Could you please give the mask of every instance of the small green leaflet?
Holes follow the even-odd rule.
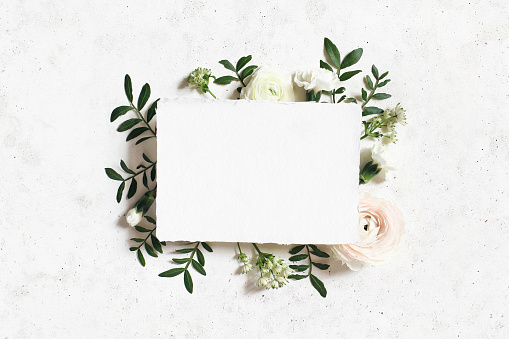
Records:
[[[305,259],[309,257],[308,256],[307,254],[299,254],[301,255],[296,255],[289,258],[290,261],[300,261]]]
[[[138,232],[142,232],[144,233],[152,231],[150,230],[140,226],[136,226],[134,227]]]
[[[191,260],[190,258],[172,258],[173,261],[178,264],[184,264]]]
[[[133,119],[129,119],[120,124],[118,128],[117,129],[118,132],[122,132],[126,131],[130,129],[136,125],[140,122],[141,122],[141,119],[135,118],[131,118]]]
[[[205,259],[202,252],[201,252],[198,248],[196,253],[197,255],[198,262],[203,266],[205,265]]]
[[[368,89],[373,90],[373,83],[370,77],[368,76],[370,75],[366,75],[366,77],[365,77]]]
[[[145,243],[145,249],[148,254],[153,257],[158,257],[157,253],[154,250],[146,241]]]
[[[327,62],[320,60],[320,68],[326,69],[332,72],[333,70],[332,68]]]
[[[305,246],[306,245],[298,245],[300,246],[296,246],[289,251],[290,254],[296,254],[302,250]]]
[[[157,105],[157,104],[160,99],[159,98],[155,101],[154,101],[150,107],[147,112],[147,123],[151,121],[154,116],[156,115]]]
[[[185,271],[185,268],[174,268],[167,271],[163,272],[158,275],[160,277],[173,277],[178,275]]]
[[[239,59],[236,65],[236,69],[235,69],[237,72],[241,70],[250,60],[251,62],[252,57],[251,55],[247,55],[249,56],[242,57]]]
[[[391,96],[390,94],[384,93],[378,93],[372,96],[374,97],[371,98],[381,100],[390,98]]]
[[[243,80],[252,74],[254,71],[258,66],[254,65],[249,65],[251,66],[246,67],[242,72],[240,76],[242,80]]]
[[[193,282],[190,274],[189,271],[186,270],[184,273],[184,283],[187,290],[191,295],[193,292]]]
[[[339,69],[341,68],[340,55],[338,48],[327,38],[324,38],[324,44],[325,50],[330,60],[335,67]]]
[[[122,160],[121,159],[120,164],[121,168],[127,173],[131,174],[135,174],[135,172],[128,168],[124,161]]]
[[[130,76],[127,73],[125,76],[124,85],[125,93],[130,103],[131,102],[132,104],[133,99],[132,88],[132,84]]]
[[[223,85],[228,84],[229,84],[233,81],[237,81],[240,80],[236,77],[230,76],[222,76],[224,77],[220,77],[214,80],[214,83]]]
[[[120,185],[117,191],[116,199],[118,203],[120,203],[125,186],[125,182],[123,181]]]
[[[151,92],[150,87],[148,83],[146,83],[142,88],[142,89],[138,98],[137,108],[140,110],[144,107],[150,96]]]
[[[205,250],[207,250],[209,252],[213,252],[212,248],[206,243],[205,242],[201,242],[201,244]]]
[[[132,106],[119,106],[112,111],[110,118],[110,122],[114,122],[117,118],[123,115],[134,108],[130,107]]]
[[[137,181],[133,178],[131,181],[130,187],[129,187],[127,195],[127,199],[128,199],[132,198],[135,194],[137,190]]]
[[[372,66],[371,72],[372,70],[372,73],[375,78],[375,79],[379,79],[379,74],[378,70],[374,64]]]
[[[363,49],[361,48],[357,48],[359,49],[356,49],[351,52],[346,56],[341,64],[341,69],[343,69],[351,66],[357,63],[360,59],[363,53]]]
[[[312,274],[311,273],[310,278],[312,286],[316,289],[323,298],[325,298],[327,294],[327,291],[322,281]]]
[[[123,178],[123,177],[114,170],[111,168],[105,168],[105,171],[107,175],[110,179],[121,181],[125,180]]]
[[[344,81],[348,80],[357,74],[363,71],[359,70],[354,70],[356,71],[352,71],[346,72],[340,75],[339,79],[340,81]]]
[[[362,116],[365,116],[374,114],[378,114],[383,113],[384,110],[380,108],[371,106],[372,107],[364,107],[362,114]]]
[[[236,72],[236,70],[234,66],[227,60],[222,60],[218,62],[223,65],[225,68],[234,72]]]
[[[126,139],[126,141],[129,141],[139,136],[143,133],[149,130],[147,127],[140,127],[133,129],[129,134]]]
[[[140,249],[138,249],[137,252],[137,256],[140,263],[144,268],[145,265],[145,260],[143,255]]]
[[[205,276],[206,276],[206,272],[202,265],[197,261],[193,259],[192,261],[192,265],[196,270],[197,271],[201,274]]]

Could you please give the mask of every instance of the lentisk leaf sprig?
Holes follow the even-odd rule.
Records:
[[[124,88],[126,96],[129,102],[129,106],[120,106],[114,109],[111,114],[110,121],[112,122],[129,111],[133,111],[137,114],[138,118],[132,118],[127,120],[120,124],[117,130],[118,132],[122,132],[130,130],[134,127],[143,122],[144,126],[133,129],[126,138],[127,141],[137,138],[146,132],[150,132],[150,136],[141,138],[135,143],[138,144],[151,138],[156,137],[156,132],[152,128],[149,123],[156,113],[158,99],[154,101],[147,111],[145,118],[141,112],[150,97],[151,92],[149,84],[147,83],[143,86],[137,101],[136,107],[133,102],[132,85],[130,76],[126,73],[124,81]]]
[[[223,76],[215,79],[214,83],[222,85],[229,84],[234,81],[240,81],[243,87],[247,87],[244,81],[247,77],[251,75],[258,66],[252,65],[245,67],[251,60],[253,56],[249,55],[240,58],[237,62],[235,67],[231,62],[227,60],[223,60],[219,61],[225,68],[235,73],[236,76]],[[240,93],[242,87],[238,87],[237,90]]]
[[[154,224],[154,228],[152,230],[139,226],[134,227],[138,232],[143,233],[148,233],[145,238],[131,238],[130,240],[140,244],[138,246],[130,247],[130,251],[136,251],[138,260],[140,264],[144,267],[146,263],[142,252],[140,247],[144,246],[145,250],[150,256],[154,257],[158,257],[157,252],[163,254],[162,246],[166,245],[165,241],[160,242],[154,234],[157,227],[155,226],[156,222],[154,219],[148,216],[144,216],[146,220],[151,223]],[[151,245],[147,242],[150,237]]]
[[[343,73],[341,71],[357,63],[361,59],[363,52],[363,48],[358,48],[347,54],[343,60],[341,60],[340,52],[335,44],[328,38],[324,38],[324,48],[327,56],[332,65],[329,65],[326,61],[320,60],[320,67],[328,70],[334,73],[333,66],[337,69],[336,73],[340,81],[344,81],[348,80],[357,74],[361,72],[361,70],[348,71]],[[338,103],[343,101],[346,97],[346,95],[341,96],[336,102],[336,94],[341,94],[345,91],[345,87],[341,87],[331,91],[323,91],[323,92],[332,96],[333,103]]]
[[[392,95],[385,93],[375,93],[377,89],[385,86],[391,80],[389,79],[382,81],[388,74],[388,71],[380,75],[378,70],[375,65],[372,65],[372,74],[375,80],[374,84],[370,76],[366,75],[365,79],[365,84],[366,88],[370,91],[368,95],[367,91],[363,87],[361,90],[361,95],[363,102],[361,106],[362,110],[362,116],[365,116],[375,114],[380,114],[384,112],[384,110],[378,107],[372,106],[366,107],[367,103],[372,99],[379,100],[389,99]]]
[[[205,276],[206,272],[204,268],[205,264],[205,258],[202,252],[199,248],[200,244],[207,252],[213,252],[212,248],[205,242],[193,242],[186,245],[191,245],[195,244],[195,246],[191,248],[184,248],[176,250],[177,253],[190,253],[190,256],[187,258],[174,258],[172,259],[175,263],[180,264],[185,264],[185,267],[180,267],[171,269],[166,271],[159,274],[160,277],[174,277],[183,273],[184,273],[184,284],[187,291],[192,294],[193,292],[193,281],[191,275],[189,271],[189,266],[192,265],[195,270],[199,273]],[[193,259],[195,255],[198,260]]]
[[[309,272],[306,274],[296,274],[288,276],[291,279],[300,280],[309,277],[311,283],[314,288],[318,291],[321,296],[325,298],[327,294],[327,291],[322,281],[312,274],[312,270],[313,266],[321,270],[327,270],[330,265],[313,261],[311,254],[312,255],[322,258],[330,258],[329,254],[320,250],[316,245],[300,245],[295,247],[291,249],[289,253],[294,255],[288,259],[293,262],[296,262],[308,259],[309,265],[290,265],[290,269],[291,268],[298,272],[303,272],[307,270]],[[305,253],[297,254],[305,249]]]

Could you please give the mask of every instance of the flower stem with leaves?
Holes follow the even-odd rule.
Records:
[[[291,249],[289,253],[294,255],[288,259],[291,261],[296,262],[308,259],[309,265],[304,264],[300,265],[290,265],[290,267],[298,272],[303,272],[308,270],[308,274],[296,274],[288,276],[291,279],[300,280],[309,277],[311,283],[314,288],[318,291],[321,296],[325,298],[327,294],[327,291],[322,281],[312,274],[312,270],[313,266],[314,266],[321,270],[327,270],[331,265],[313,261],[312,256],[310,255],[316,256],[322,258],[328,258],[331,256],[327,253],[322,251],[315,245],[308,244],[310,245],[298,245]],[[305,253],[297,254],[300,252],[305,249]]]

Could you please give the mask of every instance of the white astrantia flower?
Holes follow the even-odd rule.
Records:
[[[274,69],[267,66],[262,66],[257,68],[251,76],[250,81],[246,87],[242,88],[240,96],[241,99],[254,100],[281,101],[284,102],[295,102],[295,96],[291,76]]]
[[[379,142],[372,146],[371,153],[373,162],[378,164],[380,168],[387,170],[396,170],[395,160],[390,152],[389,147],[390,146],[384,145],[380,142]]]
[[[330,91],[336,89],[340,87],[340,82],[336,74],[326,69],[318,68],[310,69],[308,70],[295,72],[294,81],[299,87],[303,87],[307,91],[313,91],[316,93],[325,90]]]
[[[242,270],[242,274],[246,274],[252,270],[253,269],[253,265],[248,263],[247,263],[243,265]]]
[[[278,282],[280,287],[284,286],[284,284],[285,286],[287,282],[288,283],[287,279],[283,277],[279,276],[281,277],[277,277],[276,280]]]
[[[268,285],[269,283],[269,279],[265,277],[261,276],[263,277],[260,277],[257,281],[257,286],[260,287],[264,287]]]
[[[126,215],[126,220],[128,224],[132,227],[133,227],[137,225],[140,223],[143,217],[143,212],[141,211],[137,211],[137,208],[135,207],[129,210]]]
[[[271,283],[271,287],[274,289],[278,289],[280,286],[280,284],[275,280],[274,279]]]
[[[396,143],[397,140],[396,131],[392,131],[388,136],[387,134],[387,137],[389,141],[389,142]]]
[[[402,125],[406,125],[406,113],[405,115],[406,110],[405,110],[401,107],[399,103],[398,103],[391,113],[395,118],[398,123]]]
[[[195,86],[197,87],[201,87],[205,85],[208,85],[208,80],[211,74],[211,70],[209,69],[199,67],[194,70],[190,75],[188,79],[188,86],[191,87]]]

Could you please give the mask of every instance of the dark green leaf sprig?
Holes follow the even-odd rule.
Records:
[[[336,73],[340,81],[344,81],[348,80],[357,74],[361,72],[360,70],[349,71],[342,73],[343,70],[356,64],[361,59],[363,52],[363,48],[357,48],[346,55],[342,61],[341,59],[340,52],[335,44],[328,38],[324,38],[324,46],[326,54],[332,66],[328,63],[326,61],[320,60],[320,67],[328,70],[334,73],[333,65],[336,69]],[[346,95],[342,95],[336,102],[336,95],[344,93],[346,87],[341,87],[331,91],[322,91],[324,93],[332,96],[332,103],[338,103],[346,99]],[[347,102],[354,102],[355,98],[348,98]],[[310,101],[316,101],[316,97],[315,100],[307,100]]]
[[[377,89],[381,88],[388,84],[391,80],[390,79],[382,80],[387,76],[389,72],[387,71],[380,75],[378,70],[375,65],[372,65],[372,74],[375,80],[374,84],[369,75],[366,75],[364,79],[366,88],[368,89],[369,93],[363,88],[361,90],[362,105],[361,106],[362,110],[362,115],[364,116],[376,114],[380,114],[384,112],[384,110],[376,106],[372,106],[366,107],[367,103],[372,99],[379,100],[389,99],[392,95],[385,93],[375,93]]]
[[[185,245],[194,245],[194,247],[178,249],[176,252],[185,254],[190,253],[190,256],[187,258],[173,258],[172,260],[177,264],[185,264],[185,267],[180,267],[171,269],[166,271],[159,274],[160,277],[174,277],[183,273],[184,273],[184,284],[187,291],[192,294],[193,292],[193,281],[189,269],[190,265],[199,273],[205,276],[206,272],[204,268],[205,264],[205,258],[202,251],[199,248],[200,244],[207,252],[213,252],[212,248],[208,244],[204,242],[192,242]],[[196,261],[194,258],[195,254],[197,259]]]
[[[139,237],[131,238],[130,240],[140,244],[137,246],[130,247],[130,251],[136,251],[139,262],[143,267],[146,265],[145,259],[141,250],[142,245],[147,253],[147,254],[153,257],[158,257],[157,252],[163,254],[162,246],[166,246],[166,243],[164,241],[160,242],[154,233],[156,229],[156,221],[152,218],[148,216],[144,216],[146,220],[154,225],[154,229],[149,229],[139,226],[133,226],[138,232],[142,233],[141,237],[146,233],[148,233],[145,238]],[[149,238],[152,245],[148,243]]]
[[[240,58],[237,62],[235,68],[229,60],[223,60],[219,61],[225,68],[235,73],[236,76],[224,76],[217,78],[215,78],[214,83],[218,84],[223,85],[229,84],[234,81],[240,81],[243,87],[247,87],[245,83],[246,78],[250,76],[258,66],[254,65],[250,65],[245,67],[252,59],[252,55],[248,55]],[[237,90],[240,94],[242,87],[238,87]]]
[[[126,141],[132,140],[142,136],[141,138],[136,141],[136,145],[141,143],[149,139],[156,137],[156,131],[151,127],[149,123],[156,114],[157,107],[157,103],[160,99],[155,100],[149,107],[145,116],[141,112],[150,98],[151,92],[149,84],[147,83],[143,86],[137,101],[136,107],[133,102],[132,85],[130,76],[126,73],[124,81],[124,87],[126,96],[129,102],[129,106],[120,106],[114,109],[111,114],[110,121],[113,122],[121,116],[125,115],[128,111],[133,111],[137,114],[137,118],[131,118],[121,123],[117,129],[118,132],[122,132],[131,130],[126,139]],[[139,123],[145,125],[140,127]],[[139,127],[133,128],[134,126],[139,126]],[[147,137],[147,131],[149,135]]]
[[[290,268],[298,272],[308,271],[308,274],[294,274],[289,276],[290,279],[300,280],[309,277],[311,283],[314,288],[318,291],[321,296],[325,298],[327,294],[327,291],[322,281],[312,274],[313,266],[321,270],[327,270],[331,265],[313,261],[312,255],[317,257],[324,258],[330,258],[329,254],[320,250],[316,245],[308,244],[310,245],[300,245],[295,247],[291,249],[289,253],[294,255],[288,259],[293,262],[296,262],[308,259],[308,264],[296,265],[290,265]],[[304,250],[305,248],[305,252],[301,254],[297,254]]]
[[[108,177],[114,180],[122,181],[118,188],[116,198],[117,202],[121,201],[124,189],[125,189],[126,183],[130,182],[129,188],[127,194],[127,199],[131,198],[136,194],[138,187],[138,183],[136,179],[137,175],[142,175],[142,184],[146,189],[150,190],[149,185],[149,177],[152,184],[155,182],[156,174],[156,161],[150,160],[148,156],[143,153],[143,159],[148,163],[147,165],[141,164],[136,168],[137,171],[130,169],[122,159],[120,162],[120,167],[129,175],[125,178],[113,169],[111,168],[106,168],[105,170]]]

